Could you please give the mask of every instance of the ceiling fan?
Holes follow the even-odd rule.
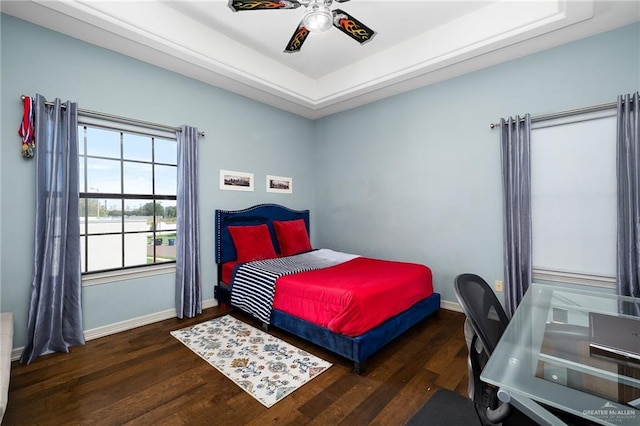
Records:
[[[295,9],[301,6],[306,8],[304,16],[285,48],[284,52],[290,53],[299,52],[310,32],[323,32],[329,30],[332,25],[361,44],[370,41],[376,33],[370,28],[340,9],[329,10],[333,0],[284,0],[280,1],[266,0],[229,0],[229,7],[235,12],[253,10]],[[340,4],[350,0],[334,0]]]

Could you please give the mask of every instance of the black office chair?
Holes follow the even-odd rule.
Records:
[[[439,389],[410,420],[407,426],[429,425],[458,426],[499,424],[514,415],[514,411],[509,404],[500,403],[497,397],[497,389],[480,381],[480,373],[504,331],[509,320],[495,295],[486,282],[476,275],[464,274],[456,278],[456,295],[474,330],[469,357],[470,366],[471,400],[446,389]],[[528,424],[526,419],[519,424],[520,415],[513,424],[524,425]],[[478,341],[482,343],[482,348],[479,352],[474,350]]]
[[[508,404],[502,403],[497,398],[497,388],[482,381],[479,376],[509,323],[509,319],[492,289],[485,280],[474,274],[461,274],[454,279],[454,292],[474,332],[469,351],[470,375],[472,376],[470,393],[483,424],[494,424],[500,422],[504,425],[538,425],[534,421],[518,410]],[[558,350],[568,353],[575,352],[579,341],[585,340],[588,336],[588,330],[583,327],[561,324],[548,324],[546,333],[562,336],[561,343]],[[552,407],[543,406],[549,411],[555,415],[568,425],[591,425],[593,424],[570,414],[562,412]],[[568,380],[578,385],[582,379],[580,375],[575,372],[568,372]],[[481,350],[477,350],[477,341],[481,344]]]
[[[456,277],[454,284],[454,292],[474,332],[469,351],[470,375],[470,395],[476,405],[483,424],[494,424],[498,423],[523,425],[536,423],[508,404],[502,403],[497,398],[497,388],[480,380],[480,374],[498,343],[509,322],[509,319],[492,289],[485,280],[474,274],[462,274]],[[478,341],[481,347],[478,349]]]
[[[456,277],[454,285],[454,290],[458,301],[470,322],[484,349],[489,355],[493,352],[509,322],[509,318],[505,312],[495,294],[486,281],[477,275],[471,274],[462,274]]]

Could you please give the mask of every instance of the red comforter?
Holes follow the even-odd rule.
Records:
[[[329,329],[333,332],[353,337],[361,334],[377,326],[389,318],[409,308],[417,302],[433,294],[432,275],[431,271],[427,266],[416,264],[359,257],[347,262],[328,268],[280,277],[277,281],[273,308]]]

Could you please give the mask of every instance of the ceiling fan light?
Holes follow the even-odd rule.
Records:
[[[304,27],[311,32],[323,32],[331,28],[333,21],[333,17],[329,7],[323,4],[319,4],[315,2],[309,6],[303,20]]]

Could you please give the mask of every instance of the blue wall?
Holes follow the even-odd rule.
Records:
[[[1,18],[1,104],[0,195],[1,311],[13,311],[15,316],[14,347],[22,347],[25,342],[30,287],[33,271],[35,189],[35,162],[22,159],[17,131],[21,118],[20,95],[40,93],[51,100],[56,97],[77,102],[82,108],[171,125],[191,124],[206,132],[206,137],[200,141],[200,212],[204,299],[212,299],[216,275],[214,260],[213,217],[215,208],[234,209],[265,202],[281,203],[296,209],[313,209],[313,121],[303,118],[130,58],[33,25],[3,14]],[[174,308],[174,273],[152,277],[92,286],[83,288],[84,326],[86,330]],[[219,190],[219,169],[252,172],[255,176],[254,193]],[[294,194],[266,193],[266,174],[293,177]]]
[[[420,262],[432,266],[435,287],[447,301],[455,301],[452,286],[455,276],[464,272],[478,273],[489,282],[503,278],[502,241],[502,189],[500,166],[499,133],[488,126],[502,117],[528,113],[537,115],[616,101],[618,94],[636,92],[640,87],[640,25],[636,24],[413,91],[316,121],[315,144],[316,173],[315,218],[319,245],[377,257]]]
[[[617,94],[635,92],[640,86],[640,23],[493,67],[312,122],[308,120],[2,14],[1,29],[2,49],[0,179],[1,311],[13,311],[16,316],[14,347],[24,346],[33,252],[34,162],[22,160],[17,132],[21,111],[19,95],[41,93],[51,99],[57,96],[79,102],[79,107],[166,124],[192,124],[207,133],[200,146],[202,260],[205,299],[212,299],[215,280],[212,212],[217,208],[233,209],[263,202],[279,202],[294,208],[311,208],[313,246],[325,247],[377,257],[420,262],[432,266],[435,286],[446,301],[455,301],[451,287],[455,274],[468,271],[479,273],[489,281],[502,278],[502,210],[498,133],[488,125],[505,116],[529,112],[534,115],[615,101]],[[85,287],[83,293],[85,330],[173,308],[173,274]],[[220,168],[256,173],[254,193],[219,191],[218,174]],[[294,195],[267,194],[264,189],[266,173],[294,177]],[[41,58],[43,66],[34,65],[33,58]]]

